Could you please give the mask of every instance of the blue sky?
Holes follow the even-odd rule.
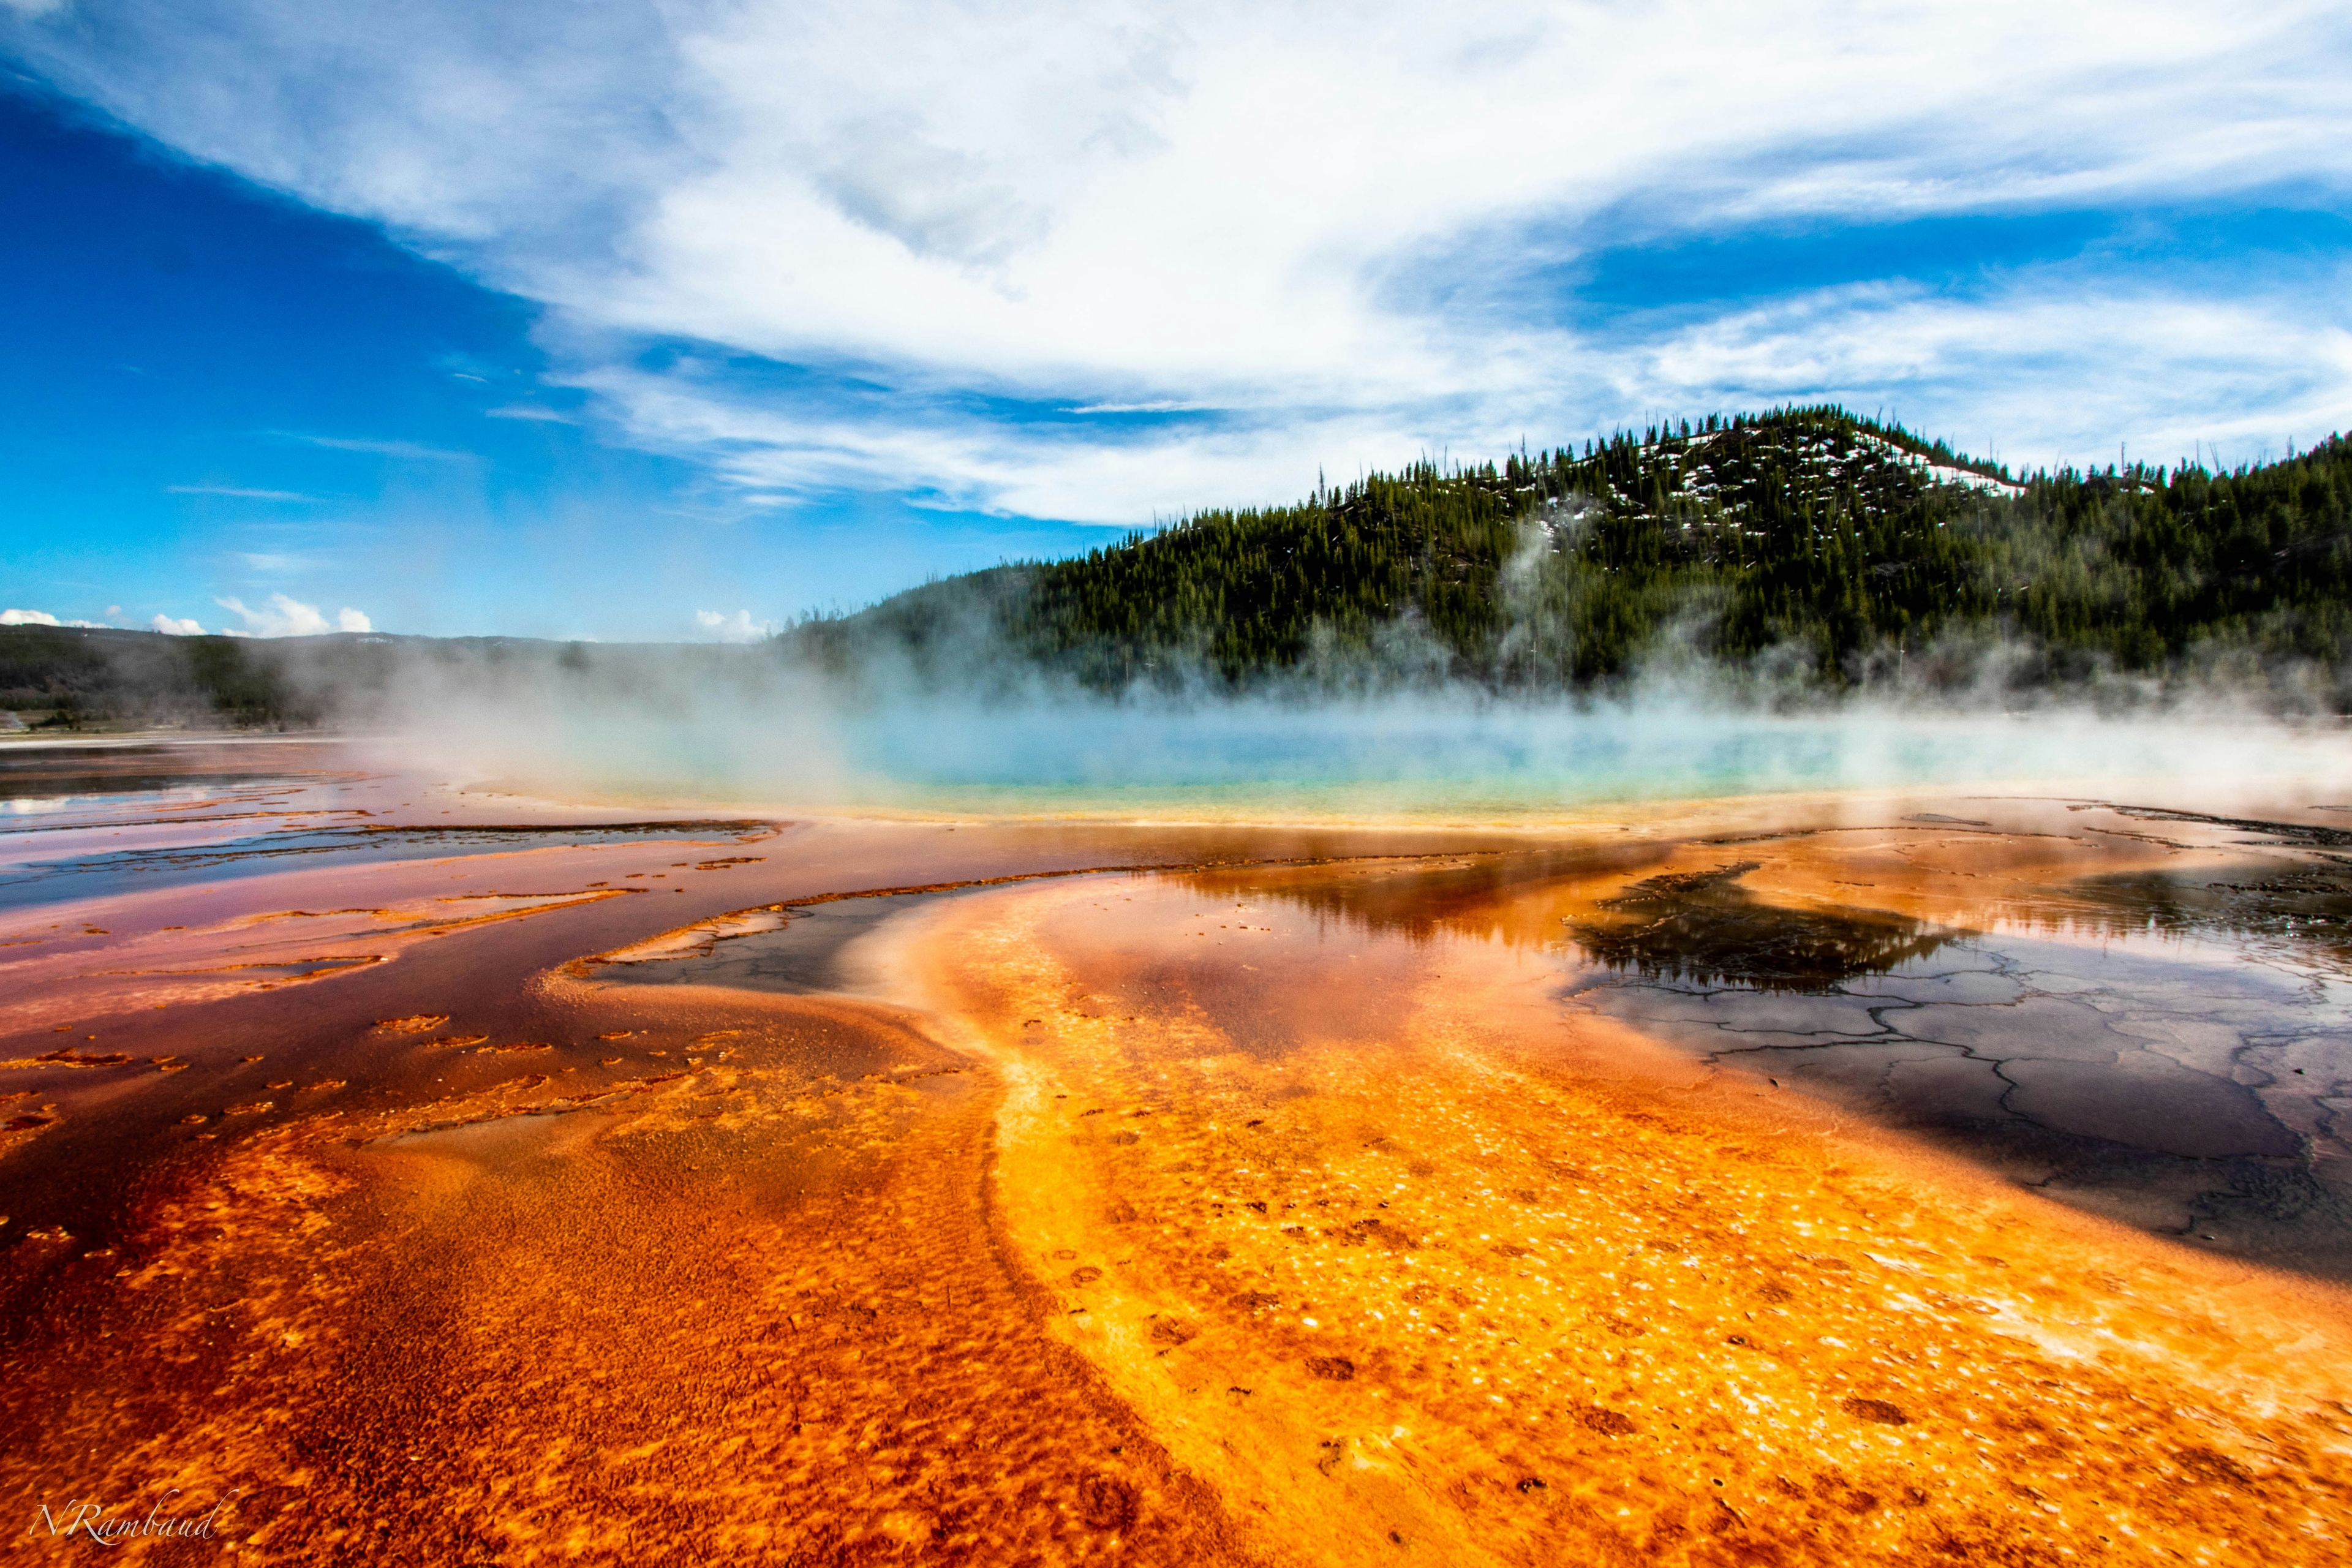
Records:
[[[2247,20],[2205,6],[1915,6],[1484,4],[1461,7],[814,4],[349,6],[322,0],[0,0],[0,603],[62,619],[268,632],[361,623],[383,631],[716,638],[1003,558],[1072,552],[1193,507],[1293,499],[1323,472],[1576,439],[1640,419],[1833,397],[2020,465],[2202,455],[2245,461],[2352,424],[2352,29],[2339,7],[2282,5]]]
[[[18,84],[0,93],[0,231],[16,237],[1,258],[11,327],[0,343],[0,414],[12,479],[0,504],[0,597],[60,617],[146,627],[157,615],[214,629],[272,626],[275,595],[335,614],[360,604],[374,628],[441,634],[677,638],[720,635],[695,618],[717,615],[739,627],[833,604],[853,606],[924,576],[1099,542],[1098,530],[913,506],[886,490],[837,491],[784,510],[753,501],[694,461],[606,439],[575,418],[583,395],[546,382],[550,360],[531,337],[541,310],[398,245],[378,225],[324,213],[174,154],[78,106]],[[258,621],[221,606],[225,597],[259,612]]]

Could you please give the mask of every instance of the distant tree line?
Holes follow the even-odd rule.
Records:
[[[226,637],[174,637],[150,632],[26,626],[0,628],[0,710],[32,712],[35,724],[70,730],[101,722],[152,724],[182,722],[275,730],[316,725],[328,715],[323,700],[289,681],[280,658],[264,645]]]
[[[1343,667],[1411,642],[1447,677],[1508,689],[1606,687],[1663,652],[1724,664],[1772,657],[1815,684],[1849,686],[1892,662],[2005,638],[2011,679],[2062,684],[2103,669],[2158,676],[2195,659],[2295,660],[2330,674],[2340,706],[2352,652],[2352,448],[2339,437],[2286,460],[2225,472],[2137,465],[2024,477],[1835,406],[1811,406],[1621,433],[1604,441],[1463,468],[1419,463],[1274,509],[1206,511],[1070,560],[1025,563],[925,586],[855,616],[801,626],[786,641],[839,664],[887,647],[947,674],[982,631],[1034,662],[1098,688],[1202,679],[1239,688],[1298,668]]]
[[[36,728],[186,726],[291,731],[344,722],[366,722],[425,690],[540,679],[616,693],[656,668],[685,665],[690,674],[713,675],[760,653],[730,647],[612,648],[593,656],[587,645],[500,637],[434,638],[351,633],[272,639],[206,636],[179,637],[122,628],[0,626],[0,709],[22,715]]]

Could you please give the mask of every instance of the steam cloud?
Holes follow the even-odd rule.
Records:
[[[961,589],[944,595],[919,637],[856,620],[761,639],[649,646],[302,636],[234,644],[240,718],[272,727],[325,726],[367,737],[387,761],[519,793],[651,804],[698,800],[783,810],[1517,822],[1585,812],[1612,802],[1778,792],[2042,783],[2058,791],[2121,788],[2133,780],[2209,781],[2216,794],[2335,787],[2352,769],[2352,736],[2336,712],[2344,672],[2216,652],[2150,677],[2095,668],[2063,685],[2032,679],[2038,650],[1987,631],[1863,661],[1842,689],[1822,685],[1816,656],[1792,647],[1737,663],[1707,656],[1694,634],[1661,637],[1626,679],[1600,691],[1465,678],[1452,650],[1408,617],[1377,627],[1367,644],[1318,635],[1294,666],[1236,689],[1204,658],[1162,660],[1147,681],[1100,690],[1008,645],[992,600]],[[110,712],[153,721],[212,722],[223,687],[196,683],[188,643],[104,631],[85,645],[116,662]],[[1556,671],[1569,624],[1537,526],[1501,575],[1503,675],[1515,658]],[[252,626],[324,628],[324,613],[280,596],[265,611],[229,604]],[[758,635],[748,611],[697,616],[709,632]]]
[[[659,648],[576,645],[528,657],[446,644],[408,644],[364,704],[335,692],[395,761],[426,760],[455,776],[523,793],[646,803],[695,799],[787,809],[1184,818],[1507,821],[1579,814],[1610,802],[1798,791],[2041,783],[2061,789],[2206,780],[2219,795],[2344,777],[2352,742],[2338,721],[2253,717],[2231,670],[2160,689],[2136,681],[2044,697],[2021,710],[2000,671],[2020,651],[1995,645],[1973,650],[1973,681],[1931,696],[1916,665],[1839,699],[1810,690],[1770,660],[1728,671],[1666,654],[1612,697],[1506,696],[1431,674],[1430,649],[1402,626],[1370,659],[1330,659],[1238,695],[1199,680],[1109,694],[1089,691],[995,652],[977,635],[946,657],[960,679],[880,658],[846,671],[824,668],[782,645]]]

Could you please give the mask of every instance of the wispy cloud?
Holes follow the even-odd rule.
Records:
[[[273,489],[213,485],[172,485],[165,487],[167,493],[176,494],[214,496],[226,498],[282,502],[315,502],[320,498],[299,492]]]
[[[0,626],[38,626],[55,627],[95,628],[103,626],[105,623],[80,619],[62,619],[47,612],[12,607],[0,610]]]
[[[1222,420],[1207,426],[1100,431],[997,420],[940,400],[907,400],[891,419],[871,417],[856,405],[830,411],[822,397],[782,406],[714,379],[676,369],[662,373],[613,369],[582,379],[598,392],[627,440],[648,449],[698,456],[754,504],[783,504],[796,495],[838,489],[898,489],[919,504],[1116,525],[1130,524],[1202,498],[1287,496],[1303,493],[1315,481],[1318,453],[1338,472],[1416,450],[1412,431],[1372,412],[1339,411]],[[1517,426],[1495,440],[1515,445]]]
[[[308,563],[302,557],[278,552],[238,552],[237,558],[250,569],[260,572],[282,573],[303,569]]]
[[[530,405],[516,405],[485,410],[487,417],[533,422],[572,424],[576,422],[573,416],[555,410]]]
[[[2337,342],[2352,322],[2340,264],[2219,281],[2189,264],[2086,254],[2042,268],[1954,261],[1971,287],[1921,289],[1894,268],[1837,293],[1797,286],[1691,308],[1639,331],[1580,296],[1579,279],[1602,252],[1690,237],[1842,232],[1907,219],[2297,202],[2337,208],[2352,181],[2352,24],[2336,0],[2225,10],[2196,0],[1981,0],[1961,24],[1940,4],[1672,0],[1639,6],[1478,0],[1461,6],[1043,2],[1013,13],[914,0],[753,0],[518,13],[427,0],[401,8],[201,0],[159,12],[127,0],[77,0],[89,26],[28,22],[0,29],[35,68],[169,142],[332,210],[373,217],[545,309],[541,331],[604,429],[696,458],[755,497],[836,485],[890,488],[998,510],[1107,520],[1297,489],[1314,470],[1575,435],[1652,410],[1693,412],[1763,396],[1851,396],[1959,437],[2075,458],[2187,428],[2311,435],[2347,406]],[[648,343],[719,345],[740,374],[657,368]],[[882,395],[810,399],[761,370],[808,366]],[[2269,334],[2166,343],[2157,324],[2228,318]],[[468,456],[406,442],[306,437],[322,447],[444,461]],[[1185,417],[1139,435],[1136,415]]]
[[[405,440],[341,437],[295,433],[293,438],[312,446],[328,449],[377,455],[394,458],[441,461],[479,461],[478,454],[459,450],[437,447]]]
[[[362,633],[373,630],[370,617],[354,608],[343,607],[331,624],[318,606],[299,602],[282,593],[275,593],[264,608],[250,608],[237,596],[220,596],[214,602],[239,617],[243,626],[227,629],[227,635],[268,637],[322,635],[333,631]]]

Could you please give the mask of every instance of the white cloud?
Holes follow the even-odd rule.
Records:
[[[269,606],[259,610],[249,608],[236,596],[215,597],[215,604],[236,615],[246,624],[240,628],[230,628],[226,634],[273,637],[320,635],[331,629],[316,606],[302,604],[281,593],[272,595]]]
[[[0,0],[0,5],[27,18],[37,18],[59,13],[67,8],[69,0]]]
[[[544,423],[575,423],[571,416],[538,405],[518,405],[484,410],[486,417]]]
[[[13,608],[0,609],[0,626],[37,626],[94,629],[104,628],[107,623],[84,619],[61,619],[47,612]]]
[[[1283,498],[1306,491],[1322,460],[1334,476],[1416,451],[1416,433],[1401,422],[1385,422],[1379,412],[1306,415],[1291,420],[1253,422],[1221,430],[1164,428],[1117,442],[1077,440],[1049,427],[1008,425],[954,411],[911,410],[887,421],[819,411],[779,410],[679,376],[616,369],[582,379],[604,396],[629,441],[650,449],[703,456],[718,472],[757,499],[836,488],[907,488],[936,499],[939,504],[1111,524],[1145,521],[1192,498]],[[1513,425],[1496,442],[1515,446],[1520,428]]]
[[[747,642],[755,641],[772,634],[776,628],[774,623],[768,621],[753,622],[747,609],[740,609],[730,616],[716,611],[705,610],[696,612],[694,619],[697,625],[720,640],[730,642]]]
[[[2205,299],[2155,292],[2065,295],[2029,286],[1985,300],[1957,302],[1915,287],[1874,287],[1820,291],[1726,315],[1662,338],[1637,355],[1628,380],[1648,404],[1671,405],[1675,391],[1696,390],[1722,403],[1751,406],[1822,394],[1873,405],[1885,390],[1906,390],[1931,401],[1953,385],[1973,385],[1979,429],[1935,429],[1983,455],[1998,441],[2003,457],[2024,468],[2084,457],[2113,460],[2119,434],[2146,459],[2168,462],[2216,441],[2235,449],[2277,448],[2298,429],[2336,428],[2352,401],[2352,329],[2298,319],[2273,300]],[[2065,386],[2065,407],[2047,406],[2047,381]],[[2049,444],[2037,450],[2013,433],[2038,429]],[[2037,366],[2041,375],[2024,381],[2003,367]]]
[[[289,502],[310,502],[319,499],[299,492],[227,486],[204,485],[173,485],[165,487],[168,494],[203,495],[238,499]]]
[[[151,619],[151,628],[156,632],[173,636],[205,636],[204,628],[194,617],[176,618],[159,613]]]
[[[2193,0],[1853,5],[1696,0],[1263,5],[1209,0],[1043,0],[1019,6],[896,0],[677,0],[512,9],[427,0],[397,9],[261,0],[195,0],[115,25],[7,34],[37,68],[163,140],[331,208],[384,221],[431,252],[551,308],[546,331],[610,428],[709,461],[746,487],[919,486],[980,507],[1126,521],[1201,501],[1292,494],[1327,468],[1443,448],[1482,455],[1662,410],[1737,405],[1755,388],[1899,402],[1917,424],[2042,455],[2090,456],[2114,438],[2242,421],[2284,437],[2340,415],[2344,290],[2326,279],[2236,285],[2063,271],[1929,296],[1898,286],[1704,308],[1637,339],[1578,305],[1560,279],[1600,247],[1638,237],[2087,207],[2258,205],[2297,188],[2326,206],[2352,183],[2352,34],[2336,0],[2224,9]],[[719,376],[645,370],[635,334],[679,336],[844,373],[891,395],[831,405]],[[1145,436],[1028,429],[982,397],[1092,410],[1213,410]],[[2173,345],[2110,314],[2144,306],[2167,321],[2235,311],[2274,335]],[[306,437],[317,446],[413,458],[467,456],[402,442]],[[2090,345],[2125,350],[2133,375],[2115,374]],[[102,19],[131,0],[83,0]]]
[[[388,457],[401,459],[443,461],[476,461],[478,455],[464,451],[437,447],[404,440],[338,437],[312,435],[300,435],[294,437],[307,444],[323,448]]]
[[[301,603],[282,593],[272,594],[267,608],[252,609],[236,596],[218,597],[215,603],[236,615],[245,624],[242,627],[226,628],[226,635],[270,637],[322,635],[331,631],[365,632],[373,629],[368,616],[358,610],[347,607],[340,611],[336,622],[331,625],[317,606]]]

